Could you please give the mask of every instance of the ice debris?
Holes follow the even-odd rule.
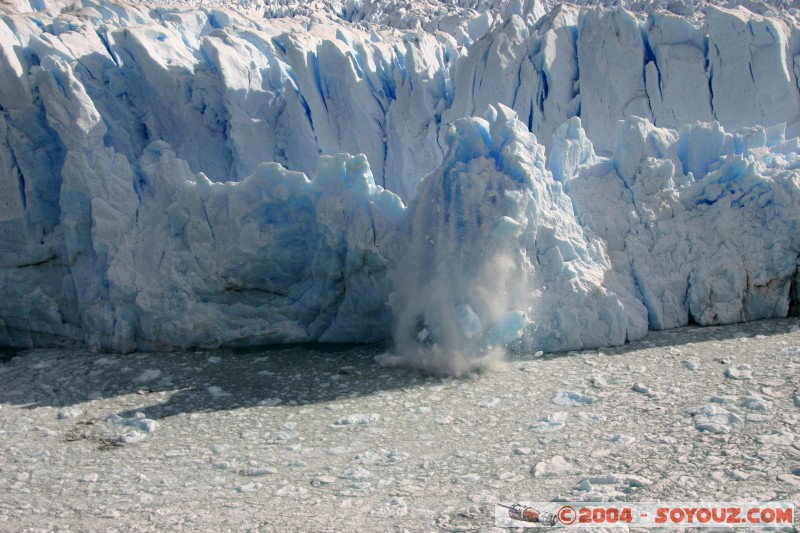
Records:
[[[638,16],[624,10],[557,6],[548,16],[538,2],[444,26],[446,33],[366,31],[332,20],[254,22],[239,14],[205,9],[186,19],[170,8],[145,10],[122,4],[109,11],[81,1],[74,6],[82,24],[66,26],[64,14],[47,6],[30,13],[7,12],[0,24],[0,243],[0,344],[27,347],[59,342],[119,351],[310,341],[378,341],[394,335],[398,351],[381,359],[386,364],[410,364],[433,372],[465,374],[503,345],[551,351],[621,344],[647,332],[695,322],[708,325],[788,315],[800,248],[798,88],[787,54],[798,28],[795,18],[708,7],[704,25],[661,11]]]
[[[591,396],[577,392],[571,391],[565,391],[558,394],[551,399],[552,404],[571,407],[590,404],[594,402],[594,398]]]
[[[157,421],[147,418],[144,413],[137,412],[133,417],[125,418],[122,417],[117,414],[112,414],[106,417],[106,421],[114,424],[133,427],[144,433],[151,433],[155,431],[159,428],[159,424]]]
[[[697,430],[720,434],[729,433],[734,425],[742,422],[742,419],[737,415],[717,405],[705,405],[691,412]]]
[[[536,463],[533,469],[533,473],[534,477],[548,477],[561,476],[569,474],[573,471],[573,467],[563,456],[557,455],[550,459]]]

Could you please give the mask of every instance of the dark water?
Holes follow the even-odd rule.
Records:
[[[6,363],[10,361],[22,351],[20,349],[4,347],[0,346],[0,364]]]

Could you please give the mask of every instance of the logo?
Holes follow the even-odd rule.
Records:
[[[577,513],[573,507],[567,506],[563,506],[558,510],[557,515],[558,521],[562,524],[566,526],[570,525],[576,521],[577,517]]]
[[[501,504],[496,504],[501,507],[507,509],[509,518],[516,521],[520,521],[530,523],[536,523],[550,526],[554,526],[558,522],[558,518],[553,514],[540,511],[531,507],[516,503],[509,506]]]
[[[518,502],[509,505],[498,503],[495,509],[496,525],[502,527],[521,528],[552,527],[558,525],[562,527],[612,527],[616,526],[685,528],[698,527],[739,527],[751,530],[761,528],[779,528],[794,525],[794,505],[790,502],[694,502],[686,503],[640,502],[571,502],[567,503],[545,502]]]

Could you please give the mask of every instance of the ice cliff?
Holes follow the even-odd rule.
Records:
[[[539,2],[459,3],[456,19],[430,12],[425,1],[405,6],[421,13],[413,26],[366,1],[303,14],[289,4],[267,3],[272,20],[220,8],[158,7],[86,0],[79,4],[39,3],[0,9],[0,345],[29,346],[67,343],[120,351],[304,341],[375,341],[393,336],[403,364],[474,355],[505,345],[551,350],[618,344],[653,329],[784,316],[798,305],[800,146],[800,26],[799,11],[776,5],[760,14],[710,5],[691,15],[547,5]]]
[[[559,149],[554,151],[553,170],[572,198],[576,216],[585,229],[604,243],[617,274],[633,286],[646,308],[650,328],[666,329],[694,322],[705,325],[736,322],[787,315],[797,302],[800,213],[799,138],[785,139],[784,127],[753,127],[734,134],[725,133],[718,123],[700,123],[677,130],[657,128],[642,118],[627,119],[618,130],[614,153],[610,158],[597,157],[577,117],[560,128],[555,139]]]
[[[510,344],[549,350],[623,343],[626,339],[639,337],[648,330],[642,305],[626,287],[617,283],[601,244],[589,241],[575,219],[572,203],[545,167],[544,149],[508,107],[489,108],[485,118],[458,119],[446,137],[449,149],[441,166],[423,181],[420,192],[407,211],[407,248],[392,271],[391,306],[395,314],[394,335],[397,355],[386,360],[456,374],[467,370],[473,357]]]

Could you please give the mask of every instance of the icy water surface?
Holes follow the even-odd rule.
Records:
[[[689,328],[650,334],[646,339],[620,348],[551,355],[512,354],[509,364],[461,379],[433,378],[409,371],[381,368],[373,360],[385,347],[309,345],[257,350],[116,355],[57,350],[25,351],[0,358],[0,530],[147,531],[399,531],[490,530],[494,525],[494,502],[571,500],[673,501],[800,500],[800,330],[797,319],[708,328]]]

